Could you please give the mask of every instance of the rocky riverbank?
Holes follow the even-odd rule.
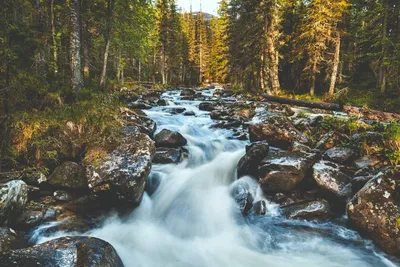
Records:
[[[187,89],[181,91],[181,100],[198,101],[200,110],[210,112],[209,116],[215,121],[213,128],[229,129],[231,139],[247,141],[246,153],[239,162],[237,169],[237,178],[250,177],[257,181],[265,197],[271,202],[279,205],[281,214],[289,219],[300,220],[325,221],[348,214],[348,224],[373,241],[384,251],[395,256],[400,256],[398,189],[400,170],[388,165],[380,152],[366,151],[366,147],[381,147],[385,137],[380,123],[351,118],[345,114],[258,101],[241,96],[235,97],[232,92],[217,89],[213,95],[206,96],[199,91]],[[120,97],[130,106],[119,109],[123,124],[106,151],[96,146],[86,148],[84,160],[77,162],[67,161],[62,163],[47,177],[40,173],[3,173],[1,177],[0,235],[0,262],[7,262],[11,266],[27,266],[32,258],[41,266],[56,266],[59,255],[54,253],[53,248],[60,247],[72,267],[88,261],[88,266],[122,266],[122,262],[113,247],[105,241],[86,237],[62,238],[31,247],[37,241],[31,235],[32,231],[45,224],[41,234],[63,231],[67,233],[82,234],[93,228],[112,212],[116,211],[122,215],[139,206],[146,190],[150,193],[156,190],[157,184],[147,182],[153,164],[176,164],[184,160],[188,152],[185,148],[188,142],[180,133],[164,129],[155,135],[157,124],[140,109],[148,110],[155,106],[162,107],[169,104],[167,99],[160,98],[160,91],[139,96],[125,91]],[[253,214],[261,216],[267,212],[265,200],[255,201],[254,191],[238,186],[231,193],[244,217]],[[167,110],[173,115],[179,114],[196,119],[194,112],[180,107]]]

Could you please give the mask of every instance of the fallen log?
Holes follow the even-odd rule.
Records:
[[[400,121],[400,114],[368,109],[369,108],[362,108],[351,106],[344,106],[336,103],[318,102],[300,100],[289,98],[278,97],[265,94],[261,94],[261,97],[268,101],[276,102],[282,104],[284,104],[314,108],[334,111],[345,112],[351,116],[355,116],[369,120],[385,122],[396,121]]]
[[[317,102],[307,101],[303,100],[299,100],[290,98],[286,98],[268,95],[266,94],[261,94],[261,96],[265,99],[269,101],[276,102],[282,104],[286,104],[300,106],[314,108],[327,110],[336,111],[342,111],[344,107],[340,105],[335,103]]]

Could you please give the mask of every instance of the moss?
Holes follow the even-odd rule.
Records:
[[[385,155],[387,157],[391,164],[396,165],[400,164],[400,124],[398,123],[391,123],[387,125],[386,125],[384,134]]]
[[[85,157],[85,152],[88,147],[103,147],[106,149],[112,147],[118,137],[122,123],[119,111],[120,103],[117,96],[113,94],[90,94],[84,91],[77,104],[59,106],[56,108],[48,108],[41,111],[23,112],[16,114],[14,118],[11,136],[12,137],[11,152],[7,155],[15,160],[16,164],[14,168],[24,168],[34,166],[40,167],[53,168],[63,161],[69,160],[78,161]]]

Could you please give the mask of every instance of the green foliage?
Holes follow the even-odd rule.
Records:
[[[31,113],[24,112],[16,114],[14,125],[14,133],[13,150],[15,154],[11,155],[18,160],[19,164],[33,165],[38,166],[53,167],[63,160],[78,160],[84,156],[85,150],[88,146],[96,146],[108,148],[113,146],[118,138],[121,125],[119,114],[119,102],[117,96],[97,94],[86,92],[81,95],[80,103],[61,106],[55,109],[48,109]]]
[[[370,126],[360,121],[356,118],[347,118],[332,116],[325,116],[319,125],[320,129],[327,131],[331,131],[333,130],[342,132],[340,133],[349,134],[353,134],[359,132],[365,131],[372,128],[372,126]]]
[[[394,122],[387,125],[386,125],[384,134],[385,154],[386,156],[393,165],[398,165],[400,162],[400,124]]]

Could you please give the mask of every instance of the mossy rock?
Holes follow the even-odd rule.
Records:
[[[78,164],[74,162],[64,162],[63,164],[57,167],[48,179],[47,182],[51,185],[58,188],[78,189],[87,189],[88,185],[86,175],[85,168]]]

